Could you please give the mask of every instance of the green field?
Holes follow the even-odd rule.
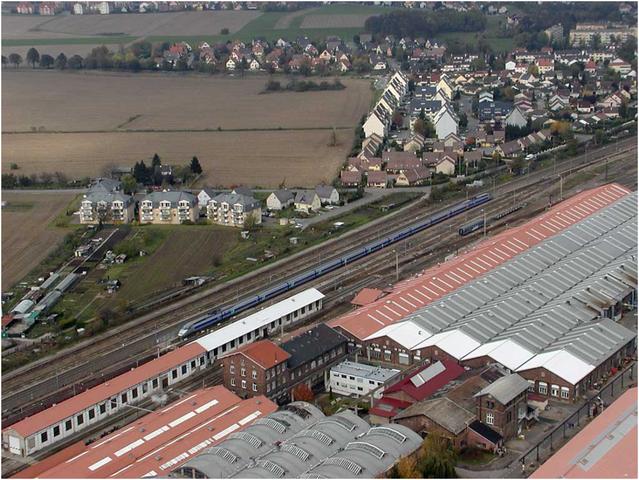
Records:
[[[6,47],[19,46],[57,45],[70,45],[93,44],[125,44],[137,40],[137,37],[131,36],[116,35],[112,36],[101,36],[83,37],[61,38],[41,39],[43,38],[33,39],[2,39],[2,46]]]

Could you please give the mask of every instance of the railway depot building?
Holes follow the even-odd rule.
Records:
[[[310,330],[299,335],[278,346],[269,340],[263,340],[243,347],[220,358],[223,370],[224,386],[244,398],[261,394],[281,403],[291,399],[294,387],[305,382],[310,388],[324,386],[325,374],[332,366],[342,361],[347,354],[347,339],[338,332],[322,323]]]
[[[2,432],[2,447],[15,455],[28,456],[44,448],[49,447],[113,415],[170,386],[183,380],[207,365],[206,351],[199,344],[190,344],[161,356],[126,373],[116,377],[5,428]]]
[[[620,366],[636,352],[636,333],[617,323],[626,308],[636,304],[637,276],[637,193],[624,193],[616,185],[608,185],[595,190],[584,192],[568,206],[561,204],[542,217],[519,228],[513,233],[505,232],[498,241],[474,250],[464,257],[465,264],[456,263],[456,271],[448,270],[446,277],[439,273],[436,280],[448,283],[450,288],[428,304],[405,316],[403,320],[382,327],[358,340],[369,359],[399,365],[453,361],[474,369],[495,362],[529,381],[529,392],[547,399],[574,400],[598,384],[612,369]],[[506,257],[506,251],[513,255],[489,271],[454,288],[454,281],[472,266],[476,267],[497,256]],[[521,235],[523,229],[540,240],[517,253],[515,245],[526,241]],[[548,225],[556,225],[558,232],[543,239],[540,231]],[[435,290],[434,276],[422,282],[425,294]],[[375,328],[372,319],[357,331],[366,333]],[[583,204],[593,210],[585,213]],[[618,198],[609,192],[619,192]]]

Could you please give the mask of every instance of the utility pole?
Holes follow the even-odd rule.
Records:
[[[399,279],[398,260],[398,254],[397,250],[394,249],[393,251],[395,254],[395,258],[396,276],[396,283]]]
[[[485,239],[486,235],[486,210],[484,209],[482,209],[483,215],[483,236]]]
[[[605,163],[605,181],[607,181],[608,177],[608,158],[606,158]]]
[[[563,199],[563,176],[561,175],[559,175],[560,183],[560,201],[564,200]]]

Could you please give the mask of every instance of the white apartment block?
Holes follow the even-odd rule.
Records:
[[[177,191],[165,191],[161,192],[154,192],[145,196],[140,203],[139,215],[140,223],[165,224],[179,224],[188,221],[194,222],[198,219],[197,197],[187,192]]]
[[[207,218],[217,224],[236,227],[243,227],[246,220],[252,216],[257,224],[261,224],[262,218],[261,205],[260,201],[250,196],[234,193],[224,193],[214,197],[208,202],[207,209]]]
[[[132,197],[121,192],[121,183],[117,181],[109,179],[98,178],[85,195],[81,202],[79,213],[80,223],[85,224],[112,223],[127,223],[134,219],[134,201]]]

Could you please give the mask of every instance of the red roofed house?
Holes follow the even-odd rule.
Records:
[[[367,186],[369,187],[386,188],[388,183],[388,174],[384,171],[369,171],[367,174]]]
[[[288,376],[286,361],[290,358],[290,354],[269,340],[263,340],[246,345],[242,348],[222,357],[223,376],[224,386],[243,398],[260,395],[271,397],[279,390],[279,384],[285,384]],[[271,388],[273,381],[277,382],[275,388]]]
[[[411,405],[426,399],[450,382],[464,373],[464,368],[455,362],[447,361],[438,361],[430,365],[419,369],[385,389],[380,400],[375,402],[373,406],[369,411],[371,423],[388,423],[390,419]]]
[[[356,170],[352,171],[348,170],[342,170],[340,173],[340,180],[342,185],[346,187],[351,187],[355,186],[355,187],[359,185],[362,179],[362,175],[360,171]]]

